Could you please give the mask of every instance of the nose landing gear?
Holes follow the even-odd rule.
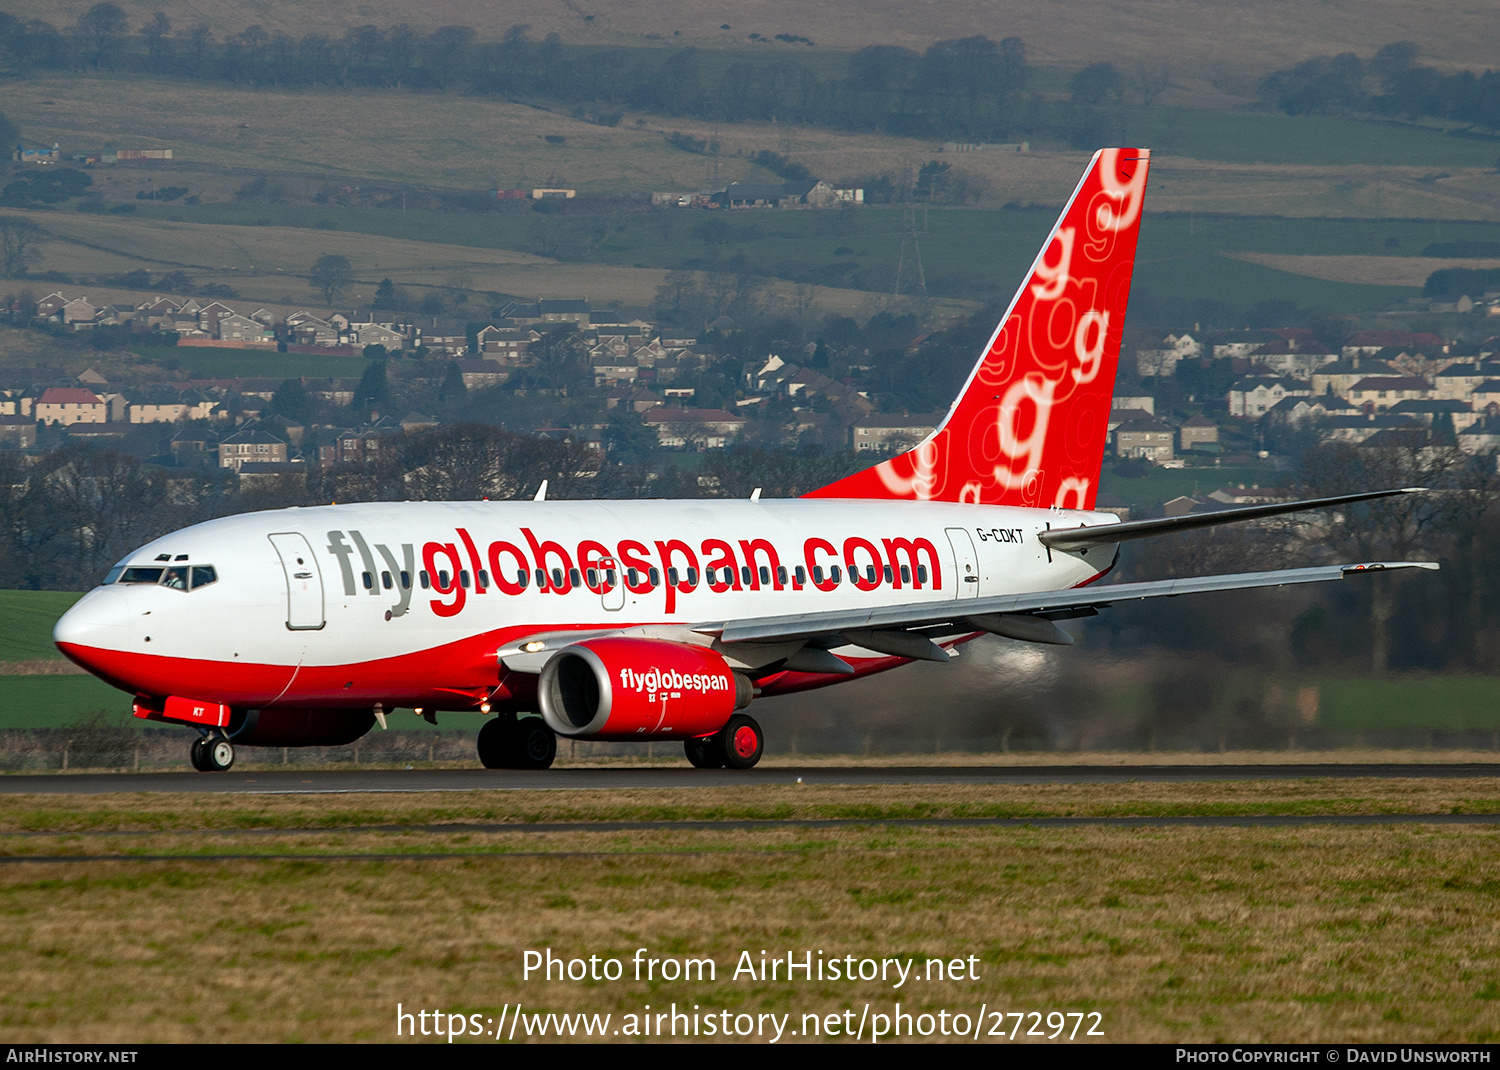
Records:
[[[227,771],[233,764],[235,757],[234,747],[228,738],[220,735],[205,735],[194,741],[190,749],[190,760],[196,771],[211,772]]]

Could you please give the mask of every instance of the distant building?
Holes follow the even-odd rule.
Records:
[[[1374,377],[1360,380],[1351,387],[1346,395],[1348,401],[1371,412],[1384,412],[1399,401],[1425,399],[1433,394],[1432,384],[1420,377],[1401,377]]]
[[[1177,365],[1181,360],[1202,358],[1204,349],[1202,342],[1185,333],[1181,335],[1167,335],[1161,348],[1137,350],[1137,370],[1139,375],[1160,377],[1174,375]]]
[[[644,415],[645,423],[654,429],[662,446],[671,448],[722,449],[739,433],[746,423],[746,419],[723,410],[709,409],[676,409],[662,406],[648,410]]]
[[[108,420],[108,404],[92,391],[84,388],[53,388],[46,389],[35,405],[35,419],[41,423],[69,426],[76,424],[105,424]]]
[[[1378,377],[1400,378],[1409,374],[1384,361],[1371,359],[1356,353],[1351,357],[1324,365],[1314,371],[1311,377],[1312,393],[1319,396],[1330,393],[1342,397],[1346,396],[1350,388],[1363,379]]]
[[[1154,410],[1155,400],[1153,396],[1147,395],[1134,395],[1130,396],[1116,396],[1111,399],[1111,410],[1138,410],[1154,416]]]
[[[1172,429],[1162,421],[1154,419],[1138,419],[1121,424],[1115,432],[1116,454],[1122,458],[1145,459],[1158,464],[1174,459],[1173,434]]]
[[[1230,416],[1257,418],[1262,416],[1286,396],[1308,396],[1313,393],[1311,385],[1304,381],[1275,377],[1248,377],[1235,383],[1229,392],[1228,403]]]
[[[242,430],[221,440],[218,447],[220,468],[233,468],[237,473],[244,464],[251,462],[285,463],[288,459],[288,445],[263,430]]]
[[[1219,437],[1219,429],[1214,421],[1200,414],[1192,416],[1182,423],[1179,429],[1179,445],[1182,450],[1195,449],[1204,446],[1217,446]]]
[[[504,384],[510,377],[511,371],[497,361],[485,359],[456,361],[466,389],[482,389]]]
[[[0,448],[31,449],[36,445],[37,421],[29,417],[16,415],[0,415]]]
[[[855,452],[900,452],[914,447],[934,432],[943,417],[939,412],[901,415],[879,414],[862,417],[852,427],[852,444]]]
[[[1269,504],[1284,501],[1294,501],[1296,496],[1293,492],[1285,488],[1252,486],[1247,489],[1242,483],[1234,487],[1221,488],[1209,494],[1209,499],[1226,504],[1235,505],[1248,505]]]

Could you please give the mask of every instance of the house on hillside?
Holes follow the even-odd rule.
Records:
[[[1354,384],[1346,394],[1347,400],[1369,412],[1385,412],[1399,401],[1427,399],[1433,392],[1432,384],[1424,379],[1410,376],[1400,377],[1382,377],[1364,378]]]
[[[1204,349],[1202,342],[1188,333],[1167,335],[1160,348],[1140,349],[1136,352],[1137,371],[1140,376],[1164,377],[1174,375],[1178,362],[1187,359],[1197,359],[1203,357]]]
[[[735,414],[715,409],[677,409],[661,406],[648,410],[644,415],[645,423],[654,429],[661,445],[669,448],[710,449],[722,449],[742,430],[747,420]]]
[[[55,387],[45,390],[34,406],[35,421],[51,425],[71,426],[75,424],[105,424],[109,418],[109,408],[106,401],[90,390],[83,388],[62,388]]]
[[[462,360],[455,362],[458,366],[465,387],[470,390],[483,389],[504,384],[511,377],[511,370],[495,360],[483,359],[481,360]]]
[[[1233,385],[1228,396],[1229,415],[1245,418],[1257,418],[1263,415],[1286,396],[1308,396],[1313,393],[1311,385],[1304,381],[1286,378],[1257,376],[1244,378]]]
[[[256,429],[249,429],[240,431],[221,440],[219,444],[219,467],[234,469],[237,473],[244,464],[251,462],[285,463],[288,459],[288,447],[286,443],[263,431]]]
[[[943,417],[944,413],[920,413],[916,414],[874,414],[865,416],[856,421],[851,428],[852,444],[855,452],[903,452],[917,445],[933,433]]]
[[[1160,464],[1174,459],[1173,436],[1172,428],[1162,421],[1154,418],[1134,419],[1119,425],[1115,432],[1115,452],[1120,458],[1143,459]]]
[[[0,448],[24,450],[33,448],[36,444],[37,430],[37,421],[27,416],[11,415],[0,415]]]
[[[1188,418],[1179,426],[1179,449],[1188,450],[1206,447],[1218,447],[1219,431],[1217,424],[1206,416],[1199,414]]]

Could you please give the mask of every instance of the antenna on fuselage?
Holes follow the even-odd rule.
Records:
[[[548,480],[543,479],[535,495],[533,500],[538,502],[545,501],[548,487]]]
[[[753,490],[753,491],[750,497],[750,501],[757,502],[760,500],[762,488],[758,487]]]

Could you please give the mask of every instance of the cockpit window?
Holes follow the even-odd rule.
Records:
[[[115,566],[102,581],[106,584],[116,583],[129,584],[156,584],[182,591],[194,590],[217,582],[216,569],[210,565],[173,565],[169,566]]]
[[[119,578],[119,582],[129,584],[155,584],[160,581],[165,570],[161,567],[126,567]]]

